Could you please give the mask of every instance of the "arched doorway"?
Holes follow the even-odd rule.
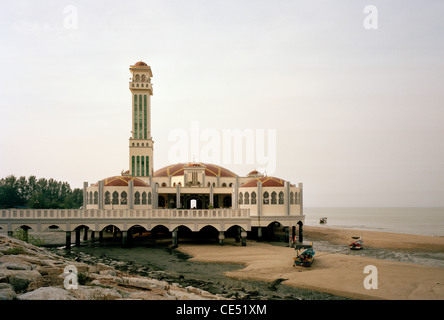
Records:
[[[107,240],[105,241],[110,241],[114,242],[121,241],[121,231],[117,226],[111,225],[109,225],[105,227],[100,231],[99,232],[99,241],[101,242]]]
[[[232,205],[232,200],[230,195],[228,195],[224,197],[223,200],[223,207],[226,208],[230,208]]]
[[[139,242],[144,240],[149,236],[149,232],[143,226],[139,225],[134,225],[128,229],[127,236],[128,241],[132,242],[133,241],[139,241]]]
[[[163,195],[159,195],[158,198],[158,208],[165,208],[166,206],[166,201]]]
[[[202,209],[202,201],[201,197],[200,197],[196,195],[191,195],[187,200],[187,208],[194,209]]]
[[[199,231],[197,235],[198,240],[207,243],[214,242],[218,242],[219,238],[219,232],[214,226],[208,225],[199,230]]]
[[[269,241],[285,241],[286,237],[287,237],[285,228],[282,224],[276,221],[275,221],[271,223],[265,229],[265,238]]]
[[[162,225],[156,225],[156,226],[152,228],[150,232],[153,239],[170,239],[171,235],[169,230],[166,226]]]

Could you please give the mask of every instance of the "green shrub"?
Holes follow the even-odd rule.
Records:
[[[36,237],[33,236],[28,234],[28,232],[22,229],[19,229],[14,232],[12,236],[13,237],[17,239],[31,244],[37,246],[43,246],[45,243],[44,239]]]

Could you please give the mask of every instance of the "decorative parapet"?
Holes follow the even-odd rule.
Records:
[[[158,218],[167,219],[193,219],[206,218],[210,219],[237,218],[250,218],[250,209],[100,209],[92,209],[88,210],[76,209],[4,209],[0,211],[0,220],[29,219],[43,220],[48,219],[137,219],[154,219]]]

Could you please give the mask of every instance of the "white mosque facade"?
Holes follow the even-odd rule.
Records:
[[[178,212],[188,210],[241,210],[248,215],[250,230],[259,230],[274,223],[279,223],[291,236],[296,235],[295,228],[299,226],[299,236],[302,241],[302,227],[305,217],[303,213],[303,188],[302,183],[295,184],[281,178],[267,176],[255,170],[241,176],[217,164],[194,162],[188,162],[173,164],[154,170],[153,157],[154,150],[151,132],[151,98],[153,91],[151,80],[153,76],[150,66],[141,61],[130,66],[131,76],[129,86],[131,93],[131,108],[132,112],[131,135],[129,139],[129,170],[118,175],[106,178],[91,184],[84,182],[84,209],[102,209],[177,210]]]

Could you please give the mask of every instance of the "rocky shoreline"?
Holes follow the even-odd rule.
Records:
[[[46,249],[29,244],[11,237],[0,235],[0,300],[224,300],[229,298],[188,285],[184,286],[180,285],[180,275],[175,283],[169,274],[166,281],[166,274],[159,271],[150,271],[146,269],[136,270],[125,262],[112,260],[101,262],[96,259],[85,254],[73,254],[68,251],[62,256]],[[73,288],[75,281],[66,278],[72,278],[74,273],[77,277],[77,287]]]

